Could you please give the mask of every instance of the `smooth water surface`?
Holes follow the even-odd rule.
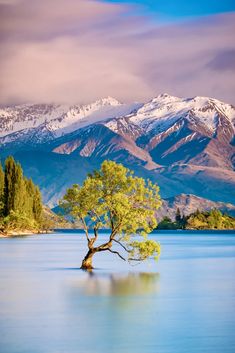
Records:
[[[176,232],[155,234],[150,237],[160,241],[162,248],[162,254],[159,262],[146,262],[134,267],[129,265],[111,253],[98,253],[94,259],[96,269],[91,275],[79,269],[82,258],[87,248],[82,234],[69,232],[41,236],[7,239],[0,239],[0,353],[151,353],[208,353],[235,352],[235,233],[225,233]],[[102,238],[108,237],[103,233]]]

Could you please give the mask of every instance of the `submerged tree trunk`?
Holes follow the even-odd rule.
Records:
[[[124,259],[118,252],[114,251],[111,250],[112,245],[112,241],[109,240],[108,242],[97,247],[93,247],[96,238],[94,238],[88,240],[88,247],[89,249],[87,253],[82,262],[81,269],[88,270],[94,269],[93,268],[92,263],[93,255],[98,252],[105,251],[109,250],[110,251],[117,254],[123,259]]]
[[[95,249],[89,249],[88,253],[87,253],[82,262],[81,269],[84,269],[89,270],[93,269],[92,262],[93,255],[94,255],[96,251],[93,250]]]

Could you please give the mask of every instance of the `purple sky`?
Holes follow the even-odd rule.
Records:
[[[89,102],[102,97],[110,95],[122,101],[147,100],[163,92],[185,97],[198,95],[211,96],[235,104],[235,42],[234,38],[235,28],[235,12],[190,17],[175,21],[163,21],[156,9],[154,17],[143,11],[144,15],[140,15],[140,7],[133,4],[110,3],[101,1],[85,0],[0,0],[0,36],[1,40],[0,61],[0,105],[30,102],[81,103]]]

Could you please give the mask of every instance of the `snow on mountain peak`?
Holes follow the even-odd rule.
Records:
[[[23,136],[35,136],[35,143],[45,140],[56,138],[92,124],[104,122],[107,127],[113,131],[118,132],[120,126],[128,122],[132,125],[131,130],[141,128],[147,132],[152,131],[159,133],[171,127],[180,119],[186,119],[192,124],[202,124],[209,130],[214,133],[221,118],[225,121],[235,122],[235,107],[212,98],[198,96],[193,98],[186,99],[172,96],[166,93],[159,95],[146,103],[123,104],[114,98],[109,96],[98,100],[92,103],[84,105],[75,105],[71,106],[67,105],[43,104],[28,104],[0,109],[0,139],[2,144],[17,140]]]
[[[90,104],[82,105],[75,105],[71,106],[67,105],[43,104],[24,104],[0,109],[0,137],[2,137],[26,129],[38,128],[41,124],[46,124],[49,131],[54,131],[83,120],[88,116],[98,111],[103,108],[112,107],[116,107],[122,104],[112,97],[107,97]]]
[[[152,99],[152,102],[160,103],[161,102],[173,102],[181,100],[181,98],[167,94],[168,93],[163,93]]]
[[[115,106],[123,104],[121,103],[116,99],[110,96],[103,98],[97,101],[97,102],[101,102],[103,106],[104,105],[110,105]]]
[[[131,122],[149,131],[156,128],[159,132],[174,124],[175,122],[183,117],[189,120],[194,116],[196,118],[202,123],[206,125],[209,130],[215,131],[217,122],[218,115],[222,114],[227,119],[234,122],[235,116],[235,108],[230,105],[211,98],[198,96],[193,98],[189,98],[185,99],[168,95],[169,94],[161,94],[144,105],[134,114],[130,118]]]
[[[83,105],[75,105],[71,106],[67,105],[43,104],[25,104],[12,107],[8,107],[4,109],[0,109],[0,138],[2,138],[1,142],[4,143],[12,141],[23,134],[18,134],[22,131],[25,137],[26,129],[30,134],[31,129],[38,129],[42,136],[37,135],[39,139],[51,137],[58,137],[94,123],[113,118],[122,116],[131,113],[136,106],[132,104],[123,104],[114,98],[110,97],[106,97],[89,104]]]

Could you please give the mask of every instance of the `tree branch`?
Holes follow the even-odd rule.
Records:
[[[108,250],[112,245],[113,244],[109,241],[105,243],[100,245],[96,248],[97,251],[101,251]]]
[[[95,226],[94,229],[94,237],[89,240],[88,244],[90,248],[92,248],[98,237],[98,231],[96,230],[98,230]]]
[[[88,229],[85,221],[83,217],[79,218],[81,219],[85,232],[88,243],[88,246],[90,241],[90,240],[88,232]]]
[[[94,227],[94,234],[95,238],[94,236],[94,242],[97,240],[98,236],[98,231],[96,227]]]
[[[109,248],[107,249],[105,250],[107,250],[114,254],[117,254],[122,260],[126,261],[126,259],[117,251],[112,250]]]
[[[130,253],[131,251],[119,241],[114,238],[111,240],[119,244],[126,252]]]
[[[113,232],[114,226],[114,224],[112,214],[110,210],[109,211],[109,217],[111,225],[112,232]]]
[[[120,221],[118,225],[113,229],[111,234],[110,237],[110,241],[114,240],[114,238],[118,232],[120,225],[121,227],[122,221]]]

